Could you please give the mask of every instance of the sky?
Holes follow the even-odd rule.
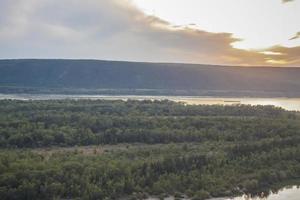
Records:
[[[116,60],[158,62],[170,62],[252,66],[283,66],[300,67],[300,0],[0,0],[0,59],[23,58],[63,58]]]

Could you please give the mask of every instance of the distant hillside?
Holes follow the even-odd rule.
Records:
[[[287,96],[300,97],[300,68],[272,68],[264,67],[260,68],[219,66],[178,64],[143,63],[88,60],[28,60],[0,60],[0,92],[58,92],[91,93],[138,94],[167,94],[190,95],[249,96]]]

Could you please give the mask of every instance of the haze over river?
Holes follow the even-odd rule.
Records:
[[[162,100],[167,99],[173,101],[179,102],[183,102],[187,104],[204,105],[228,105],[243,104],[248,105],[246,104],[253,105],[271,105],[283,108],[287,110],[294,111],[300,111],[300,98],[252,98],[242,97],[233,98],[235,97],[230,98],[224,97],[209,97],[187,96],[140,96],[122,95],[118,96],[112,95],[64,95],[57,94],[59,95],[39,94],[0,94],[0,99],[5,99],[28,100],[46,100],[57,99],[55,100],[64,99],[90,99],[94,100],[98,99],[111,100],[129,100],[127,99],[136,100]]]
[[[281,190],[276,193],[271,193],[268,197],[260,198],[259,197],[255,198],[250,198],[246,196],[239,197],[233,198],[228,198],[210,199],[211,200],[299,200],[300,198],[300,190],[298,187],[294,186],[293,187],[287,188],[285,188]]]
[[[290,187],[284,188],[275,193],[271,193],[268,197],[254,197],[252,198],[245,195],[243,196],[231,198],[227,197],[221,198],[217,198],[207,199],[210,200],[299,200],[300,198],[300,189],[296,186],[292,186],[294,187]],[[173,200],[176,198],[172,197],[167,197],[169,198],[165,198],[165,200]],[[149,198],[146,200],[160,200],[157,198]],[[191,200],[187,198],[186,198],[185,200]]]

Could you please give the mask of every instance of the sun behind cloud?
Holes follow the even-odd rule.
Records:
[[[0,57],[5,58],[84,58],[139,61],[164,62],[178,62],[212,64],[229,65],[262,66],[268,65],[277,66],[300,66],[300,47],[287,47],[280,45],[257,50],[238,49],[233,45],[241,40],[232,33],[220,32],[212,32],[204,30],[191,24],[186,26],[178,26],[164,19],[145,13],[131,1],[123,0],[88,0],[84,1],[78,0],[69,1],[65,0],[19,0],[15,2],[4,0],[0,2]],[[262,52],[274,52],[268,54]]]

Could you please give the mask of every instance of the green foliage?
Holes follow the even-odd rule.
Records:
[[[296,115],[271,106],[258,106],[254,107],[248,106],[188,106],[167,101],[130,101],[126,102],[122,101],[90,101],[86,100],[78,101],[73,100],[63,101],[15,101],[7,100],[0,103],[0,147],[15,147],[19,148],[30,147],[89,145],[127,143],[134,143],[138,142],[152,144],[160,143],[181,142],[228,141],[245,141],[272,138],[277,135],[278,139],[285,138],[288,140],[288,136],[298,132],[300,128]],[[250,146],[241,146],[236,150],[251,148]]]
[[[12,101],[6,100],[0,102],[0,199],[117,199],[124,196],[130,199],[142,199],[154,195],[162,198],[170,195],[180,199],[184,194],[194,199],[199,199],[240,194],[244,192],[253,194],[271,189],[274,185],[300,177],[300,126],[298,114],[267,106],[188,106],[167,101],[88,101],[84,100],[44,101]],[[91,151],[87,152],[87,147],[78,147],[75,145],[101,145],[90,147]],[[62,150],[52,150],[58,147]]]

